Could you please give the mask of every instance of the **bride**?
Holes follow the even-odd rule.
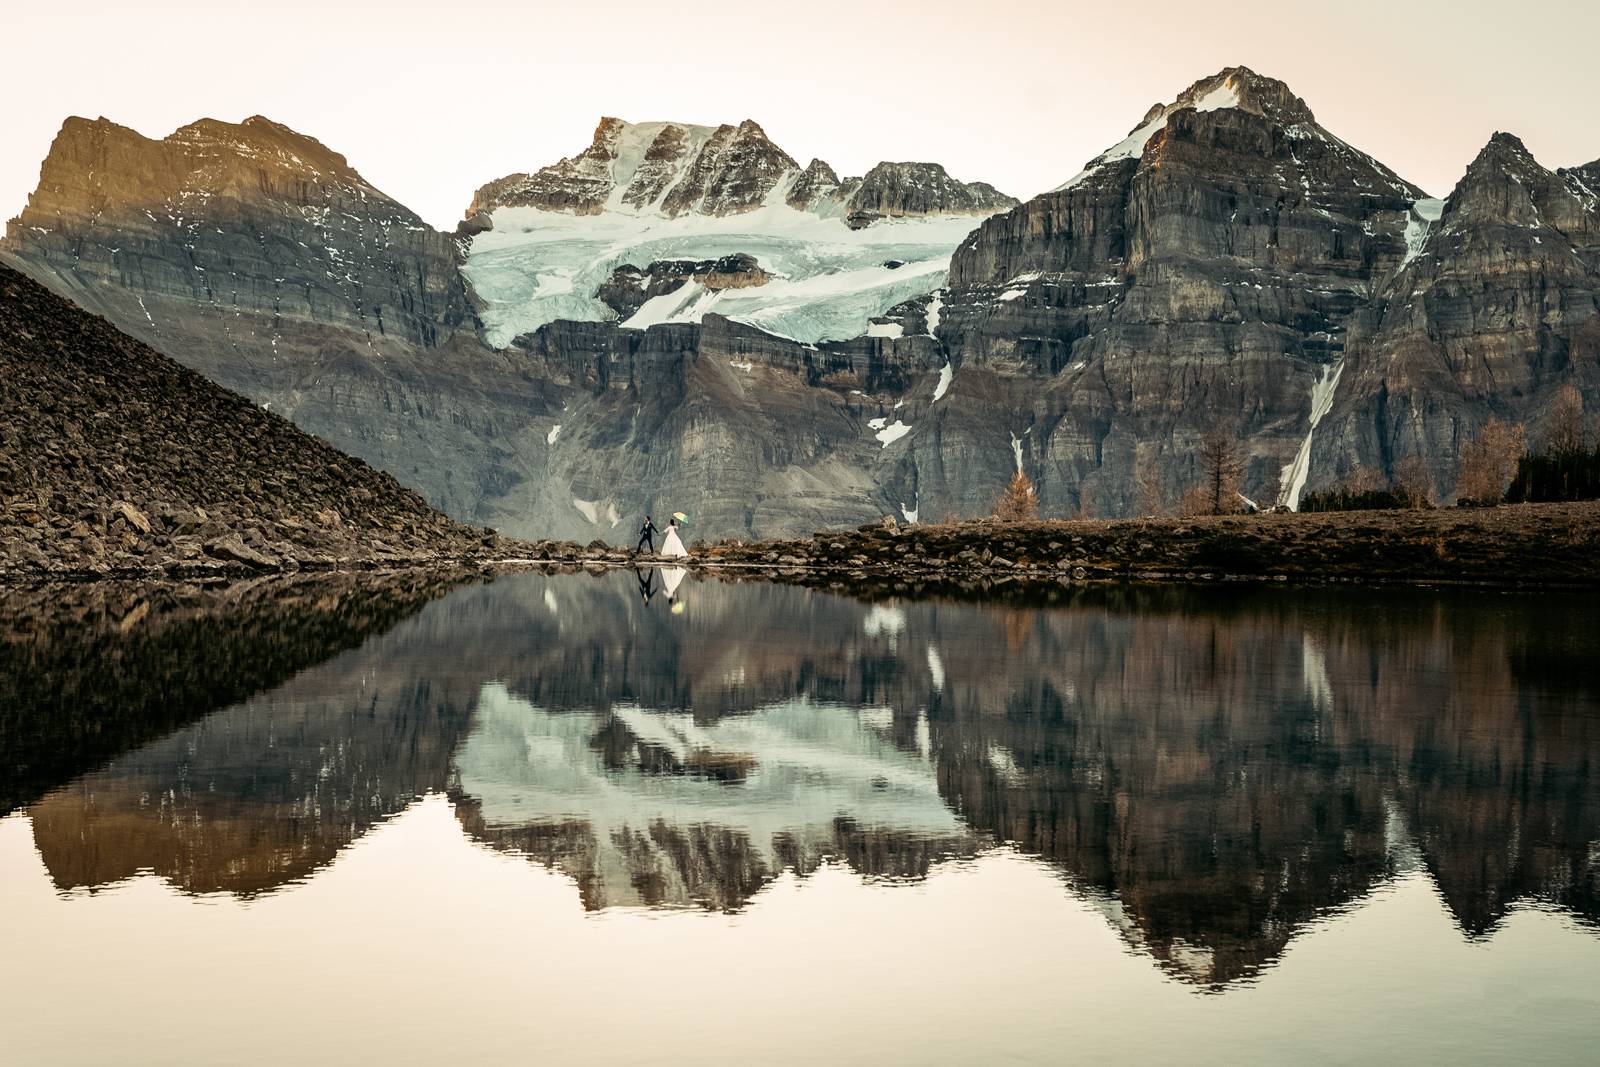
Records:
[[[686,557],[688,553],[679,536],[679,520],[675,516],[670,521],[660,554],[669,557]]]

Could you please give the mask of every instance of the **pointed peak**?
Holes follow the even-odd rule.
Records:
[[[1538,163],[1521,139],[1508,132],[1496,131],[1468,167],[1466,180],[1483,173],[1502,173],[1525,177],[1531,174],[1544,176],[1550,173]]]
[[[1507,153],[1515,156],[1533,159],[1524,142],[1517,135],[1504,131],[1495,131],[1480,152],[1480,156]]]
[[[802,173],[805,178],[813,182],[823,182],[834,185],[838,185],[840,180],[837,173],[831,165],[819,158],[813,158],[804,169]]]
[[[1311,109],[1283,81],[1259,74],[1243,65],[1229,67],[1196,82],[1179,95],[1173,107],[1193,106],[1198,110],[1213,110],[1223,107],[1234,107],[1287,124],[1316,122]]]
[[[1089,162],[1083,171],[1051,192],[1061,192],[1074,187],[1106,165],[1120,160],[1139,159],[1151,138],[1164,127],[1173,113],[1187,109],[1202,112],[1237,109],[1260,116],[1280,125],[1315,124],[1315,118],[1309,107],[1282,82],[1262,76],[1246,67],[1233,66],[1194,82],[1171,103],[1154,105],[1126,138]]]

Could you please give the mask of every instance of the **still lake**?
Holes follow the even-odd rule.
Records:
[[[1244,1062],[1594,1063],[1600,1055],[1600,606],[1591,596],[1484,592],[1122,587],[869,599],[783,586],[702,578],[622,572],[444,581],[417,576],[310,578],[202,589],[101,585],[0,594],[0,1055],[5,1064],[203,1063]]]

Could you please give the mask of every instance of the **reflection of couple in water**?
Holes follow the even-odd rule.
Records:
[[[662,590],[666,595],[672,613],[680,613],[683,608],[682,602],[678,601],[676,595],[679,587],[687,573],[686,568],[674,566],[659,567]],[[635,569],[644,605],[649,605],[656,592],[656,581],[657,569],[648,567]]]
[[[661,582],[672,612],[680,613],[684,606],[676,598],[677,590],[687,573],[684,567],[668,566],[660,569]],[[679,534],[680,513],[675,513],[669,522],[659,555],[670,557],[686,557],[688,554]],[[660,531],[654,524],[651,516],[647,515],[642,523],[636,554],[647,551],[655,555],[654,534]],[[635,569],[643,602],[648,606],[654,594],[655,571],[648,569]]]
[[[670,520],[661,550],[660,555],[672,557],[684,557],[688,555],[679,535],[679,518],[675,514]],[[654,536],[659,530],[653,523],[652,517],[647,514],[642,525],[639,539],[636,549],[636,555],[646,550],[655,555]]]

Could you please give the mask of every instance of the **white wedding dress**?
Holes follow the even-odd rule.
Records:
[[[686,557],[688,554],[680,538],[676,526],[669,526],[660,554],[669,557]]]

